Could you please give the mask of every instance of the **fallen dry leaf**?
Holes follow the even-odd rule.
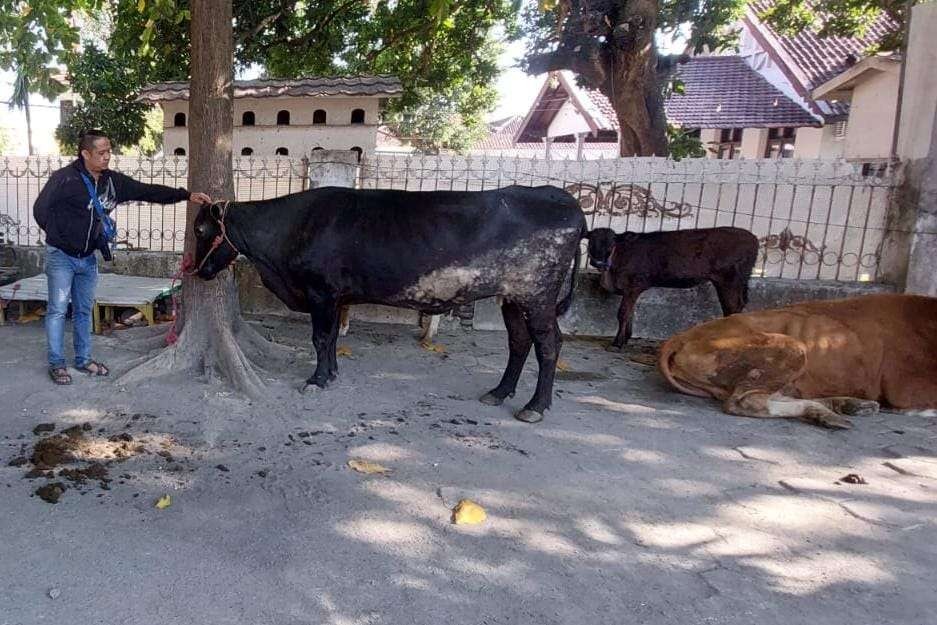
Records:
[[[425,350],[430,352],[439,353],[445,353],[446,350],[444,346],[438,343],[426,342],[421,342],[421,347]]]
[[[487,517],[485,510],[478,504],[468,499],[461,499],[452,510],[452,520],[453,524],[471,525],[483,523]]]
[[[391,470],[379,464],[360,459],[352,459],[347,462],[347,464],[350,468],[357,472],[370,475],[385,475],[390,474]]]
[[[172,502],[170,494],[166,494],[161,497],[156,501],[155,506],[158,509],[164,509],[170,506]]]
[[[348,357],[352,355],[352,350],[348,347],[343,345],[338,347],[336,351],[336,355],[342,357]]]
[[[559,358],[556,363],[556,369],[559,371],[569,371],[571,367],[567,362]]]

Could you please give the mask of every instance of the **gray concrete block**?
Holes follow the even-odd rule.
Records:
[[[649,289],[639,298],[634,317],[634,336],[639,338],[664,339],[698,324],[722,316],[714,288],[709,283],[692,289]],[[763,310],[805,301],[844,298],[874,293],[894,291],[893,287],[884,284],[767,278],[753,278],[750,282],[750,303],[746,310]],[[620,297],[606,292],[598,285],[598,274],[588,273],[580,276],[572,306],[560,320],[560,327],[565,334],[588,336],[615,336],[618,327],[617,314]],[[477,330],[504,331],[504,325],[495,298],[477,301],[473,326]]]

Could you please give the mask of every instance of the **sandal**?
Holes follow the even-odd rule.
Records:
[[[65,367],[49,368],[49,376],[54,383],[58,385],[67,385],[72,383],[72,378]]]
[[[102,363],[91,360],[81,366],[76,367],[77,370],[81,371],[93,376],[109,376],[109,368]]]

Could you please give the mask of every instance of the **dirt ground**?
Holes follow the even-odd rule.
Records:
[[[263,319],[257,326],[278,342],[295,347],[296,364],[266,371],[270,398],[252,404],[214,383],[175,375],[127,389],[117,380],[76,376],[72,387],[54,387],[45,374],[43,329],[39,323],[0,327],[0,625],[46,623],[109,624],[537,624],[933,624],[937,608],[937,419],[885,413],[857,421],[851,431],[828,431],[792,421],[745,419],[723,415],[712,402],[670,393],[653,369],[625,354],[607,354],[597,342],[566,340],[553,409],[539,425],[523,424],[510,417],[533,393],[536,364],[529,362],[516,397],[497,409],[476,400],[497,383],[507,357],[505,335],[445,327],[438,338],[445,352],[421,350],[413,328],[356,324],[341,344],[340,377],[327,391],[302,396],[296,390],[312,370],[307,326]],[[127,350],[125,331],[96,340],[96,355],[119,372],[140,355]],[[468,497],[488,511],[481,525],[452,525],[451,508]],[[347,467],[351,458],[376,462],[391,470],[388,475],[364,475]],[[848,473],[860,476],[867,484],[845,482]],[[153,505],[169,494],[169,507]]]

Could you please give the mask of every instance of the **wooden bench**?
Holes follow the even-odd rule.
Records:
[[[162,297],[170,296],[174,290],[181,290],[181,283],[177,283],[174,288],[171,279],[120,275],[101,272],[98,277],[92,315],[94,333],[101,333],[102,321],[112,321],[114,307],[133,308],[141,312],[150,325],[155,323],[154,307],[157,300]],[[25,313],[25,303],[29,301],[47,302],[48,288],[45,274],[41,274],[0,287],[0,299],[7,303],[17,301],[21,315]],[[5,315],[4,306],[0,306],[0,325],[5,324]]]

